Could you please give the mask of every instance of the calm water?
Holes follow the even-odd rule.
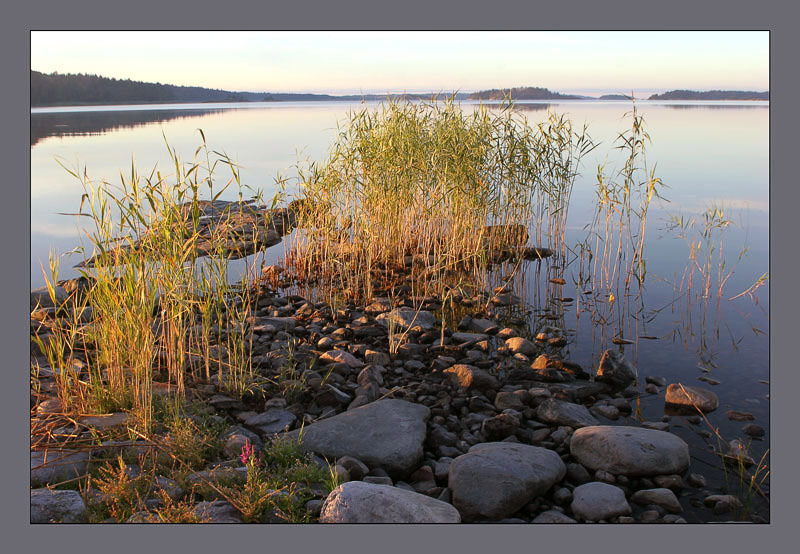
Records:
[[[647,151],[648,163],[668,187],[663,191],[669,202],[653,205],[648,216],[646,251],[647,273],[642,297],[616,301],[605,324],[592,311],[591,296],[581,294],[584,287],[576,285],[580,264],[575,258],[564,271],[567,284],[557,290],[545,283],[559,271],[547,262],[527,275],[526,288],[533,307],[532,330],[541,324],[541,310],[552,306],[554,297],[574,297],[554,323],[571,333],[566,357],[591,368],[614,336],[654,336],[657,340],[640,339],[624,348],[625,355],[635,361],[640,377],[654,375],[714,389],[720,399],[720,408],[708,417],[728,440],[741,436],[742,423],[728,421],[724,413],[730,409],[749,411],[768,432],[763,441],[753,441],[750,453],[758,460],[769,446],[769,324],[768,283],[749,294],[730,301],[769,270],[768,232],[769,226],[769,103],[661,103],[642,101],[638,103],[652,140]],[[183,105],[31,110],[31,287],[43,286],[41,264],[47,265],[49,250],[66,253],[80,243],[80,229],[75,217],[58,214],[77,212],[83,187],[55,161],[84,170],[93,180],[119,183],[120,173],[130,174],[131,159],[143,175],[155,167],[167,174],[171,167],[163,136],[186,162],[202,142],[198,130],[202,128],[210,148],[223,151],[241,166],[241,182],[270,198],[277,191],[276,176],[292,177],[292,167],[299,159],[323,160],[336,131],[336,126],[356,104],[312,103]],[[532,124],[547,118],[547,110],[568,114],[576,125],[588,124],[590,136],[602,143],[584,162],[571,202],[566,243],[571,246],[587,238],[586,225],[593,220],[597,164],[606,162],[607,174],[622,166],[613,148],[614,137],[629,126],[627,102],[571,102],[549,104],[533,103],[520,106]],[[722,207],[733,222],[720,237],[727,279],[722,295],[703,300],[680,286],[688,261],[689,245],[667,227],[671,216],[698,219],[709,206]],[[716,439],[704,439],[696,433],[702,428],[673,417],[673,430],[692,445],[693,469],[721,482],[718,458],[704,453],[706,443],[716,445]],[[642,399],[640,417],[657,421],[664,415],[663,396]],[[71,267],[79,259],[63,257],[61,278],[74,277]],[[714,386],[696,380],[703,375],[720,382]],[[227,199],[237,199],[233,189]]]

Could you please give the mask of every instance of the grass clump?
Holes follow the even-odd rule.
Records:
[[[489,266],[504,251],[519,251],[528,241],[528,228],[560,248],[569,196],[580,158],[594,146],[585,131],[575,132],[568,120],[553,115],[536,129],[522,116],[505,106],[498,112],[479,106],[471,115],[450,100],[444,102],[412,103],[389,102],[375,112],[366,108],[350,113],[333,146],[326,164],[299,170],[301,193],[298,227],[287,264],[301,282],[314,282],[329,296],[343,290],[349,297],[371,299],[374,284],[396,272],[411,272],[416,294],[434,294],[449,273],[465,272],[481,282]]]

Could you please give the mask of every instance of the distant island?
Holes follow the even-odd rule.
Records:
[[[512,100],[539,100],[570,99],[585,99],[585,96],[569,95],[553,92],[546,88],[538,87],[518,87],[509,89],[494,89],[476,92],[468,95],[467,98],[471,100],[502,100],[509,98]]]
[[[436,93],[400,94],[333,95],[306,93],[241,92],[190,86],[183,86],[118,79],[86,74],[46,74],[32,70],[30,81],[30,98],[32,107],[80,105],[176,103],[233,102],[328,101],[375,101],[389,98],[422,99],[430,99]],[[456,99],[465,99],[467,94],[459,93],[454,95]]]
[[[648,100],[769,100],[769,92],[741,91],[731,91],[715,90],[702,92],[689,90],[673,90],[662,94],[655,94],[650,96]]]
[[[183,86],[118,79],[86,74],[60,74],[56,72],[49,74],[30,70],[30,99],[32,107],[90,105],[238,102],[336,101],[358,102],[363,101],[380,101],[389,99],[425,100],[435,97],[452,97],[457,100],[503,101],[509,98],[513,101],[538,100],[631,100],[630,96],[622,94],[610,94],[594,97],[555,92],[543,87],[518,87],[507,89],[492,89],[469,93],[442,93],[366,94],[335,95],[308,93],[240,92],[192,86]],[[648,100],[769,100],[769,92],[737,91],[725,91],[715,90],[703,92],[687,90],[675,90],[660,94],[651,95]]]

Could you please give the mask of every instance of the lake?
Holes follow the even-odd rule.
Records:
[[[564,356],[586,368],[596,367],[599,356],[617,335],[634,341],[620,348],[637,365],[639,377],[654,376],[714,390],[721,404],[707,419],[728,440],[742,436],[743,423],[727,419],[728,409],[750,412],[767,435],[751,443],[750,454],[757,462],[769,447],[769,281],[745,294],[769,269],[769,108],[768,102],[672,102],[638,101],[637,108],[644,117],[652,143],[647,146],[648,165],[667,187],[662,193],[670,202],[655,202],[648,214],[644,253],[648,269],[640,296],[619,299],[603,313],[580,281],[581,265],[576,249],[565,268],[552,267],[548,261],[532,263],[525,281],[526,297],[531,299],[531,328],[538,328],[547,316],[570,333]],[[42,263],[46,268],[50,250],[63,254],[81,244],[78,218],[59,214],[78,212],[83,186],[55,161],[86,172],[92,180],[119,183],[120,173],[129,174],[132,161],[144,176],[156,167],[167,174],[171,165],[164,139],[188,162],[202,141],[198,129],[202,129],[210,149],[224,152],[240,165],[241,184],[263,191],[267,199],[277,192],[276,178],[293,176],[293,165],[304,159],[323,161],[340,121],[359,104],[325,102],[302,102],[61,108],[31,109],[31,287],[43,286]],[[567,114],[578,127],[586,122],[591,137],[601,145],[585,158],[572,194],[566,236],[568,247],[583,242],[596,246],[587,229],[596,211],[597,164],[605,163],[609,175],[620,168],[623,160],[614,148],[616,135],[629,127],[630,103],[611,101],[520,102],[518,109],[534,124],[546,118],[548,110]],[[711,285],[724,280],[724,288],[703,298],[699,283],[688,289],[690,243],[699,237],[705,210],[720,206],[731,225],[701,242],[701,253],[712,253]],[[673,416],[671,429],[692,446],[692,470],[708,475],[711,487],[725,482],[719,458],[707,451],[717,445],[707,423],[696,424]],[[663,395],[642,397],[635,416],[659,422],[664,414]],[[677,217],[696,220],[696,227],[683,239],[669,223]],[[60,278],[75,277],[76,256],[63,257]],[[549,281],[555,270],[562,270],[566,283],[555,291]],[[575,298],[552,309],[557,296]],[[235,200],[239,194],[233,189],[222,199]],[[268,254],[273,259],[283,251],[279,245]],[[464,102],[464,110],[474,109],[475,103]]]

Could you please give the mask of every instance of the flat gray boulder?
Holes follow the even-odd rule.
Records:
[[[452,502],[465,521],[484,518],[498,520],[509,516],[537,497],[542,495],[565,476],[566,468],[558,454],[548,449],[518,443],[504,442],[492,442],[474,445],[466,454],[457,457],[450,463],[448,485],[452,493]]]
[[[562,425],[577,428],[597,425],[599,422],[589,411],[585,406],[552,398],[549,398],[537,406],[537,419],[543,422],[553,425]]]
[[[423,457],[423,445],[426,435],[426,423],[430,416],[430,410],[425,406],[398,399],[386,399],[373,402],[317,422],[303,428],[292,431],[287,436],[294,440],[299,439],[302,451],[313,452],[331,459],[349,456],[359,459],[371,468],[381,467],[393,476],[404,476],[417,468]]]
[[[31,486],[37,487],[49,484],[55,484],[78,477],[87,473],[88,469],[89,451],[52,450],[30,452],[30,476]]]
[[[601,482],[591,482],[579,486],[574,489],[571,507],[573,513],[577,518],[587,521],[607,520],[613,517],[630,514],[632,510],[625,497],[623,490],[616,486]]]
[[[388,312],[380,314],[376,318],[376,322],[387,328],[389,327],[390,323],[397,327],[399,332],[403,332],[410,328],[418,327],[423,331],[433,329],[436,324],[436,318],[431,312],[423,310],[417,311],[409,307],[401,307]]]
[[[601,426],[579,428],[574,432],[570,441],[570,451],[572,456],[583,465],[593,470],[602,470],[615,474],[622,474],[628,476],[650,476],[682,473],[689,467],[689,446],[676,435],[665,431],[626,426]]]
[[[296,416],[287,410],[274,408],[252,416],[245,420],[245,424],[250,427],[257,429],[262,433],[266,435],[276,434],[284,432],[292,426],[296,420]]]
[[[457,523],[461,522],[459,512],[452,505],[425,495],[391,486],[355,481],[342,484],[329,494],[322,507],[319,523]]]
[[[88,519],[87,508],[80,494],[73,490],[52,490],[45,488],[30,490],[30,523],[86,523]]]

